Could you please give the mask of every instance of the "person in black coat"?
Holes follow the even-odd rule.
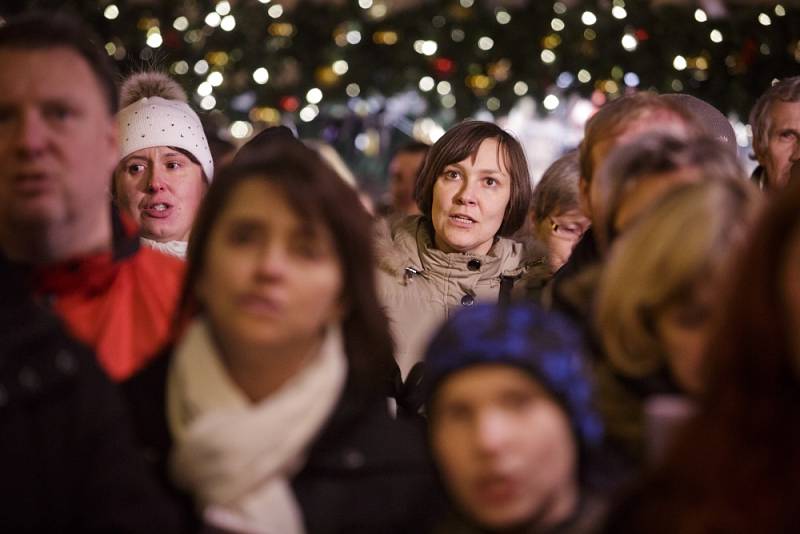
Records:
[[[198,214],[187,257],[188,271],[179,324],[186,326],[174,344],[146,370],[124,385],[139,432],[149,456],[163,474],[163,482],[188,498],[208,528],[231,532],[396,533],[425,531],[439,510],[440,493],[427,451],[423,421],[411,417],[391,418],[388,402],[397,372],[386,318],[375,296],[369,218],[355,195],[312,150],[290,136],[278,135],[256,151],[245,151],[215,179]]]
[[[0,257],[0,420],[0,470],[3,480],[0,491],[0,523],[4,532],[115,532],[135,533],[158,532],[184,532],[188,523],[182,512],[159,486],[134,444],[130,424],[119,393],[99,368],[91,351],[68,336],[57,319],[34,302],[24,289],[24,270]]]

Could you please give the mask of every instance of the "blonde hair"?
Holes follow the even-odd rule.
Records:
[[[760,196],[755,187],[745,180],[715,180],[681,186],[660,200],[654,209],[632,227],[615,243],[600,279],[595,310],[595,324],[607,356],[613,367],[623,374],[632,377],[642,377],[657,371],[666,362],[666,355],[655,328],[656,317],[664,308],[691,293],[696,283],[709,274],[715,275],[731,256],[731,252],[743,241],[743,236],[754,217]]]

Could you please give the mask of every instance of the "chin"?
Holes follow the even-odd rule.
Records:
[[[523,526],[527,523],[533,521],[532,514],[522,510],[517,506],[511,505],[506,507],[490,509],[485,509],[475,516],[479,524],[493,530],[499,530],[510,529]]]

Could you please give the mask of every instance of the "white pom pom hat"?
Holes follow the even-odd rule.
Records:
[[[170,146],[185,150],[194,156],[200,164],[209,183],[213,180],[214,165],[208,143],[198,116],[185,102],[155,96],[142,98],[119,111],[117,117],[120,137],[121,159],[141,149],[162,146]]]

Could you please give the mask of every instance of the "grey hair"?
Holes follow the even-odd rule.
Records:
[[[749,121],[752,129],[753,143],[753,151],[752,158],[758,159],[766,153],[770,128],[771,127],[770,112],[773,105],[778,102],[784,102],[791,103],[800,102],[800,75],[780,80],[769,88],[759,97],[751,111]]]
[[[542,221],[557,210],[568,211],[580,207],[579,179],[580,175],[579,156],[578,150],[576,149],[568,152],[555,161],[547,168],[533,191],[530,207],[530,210],[538,223]]]

